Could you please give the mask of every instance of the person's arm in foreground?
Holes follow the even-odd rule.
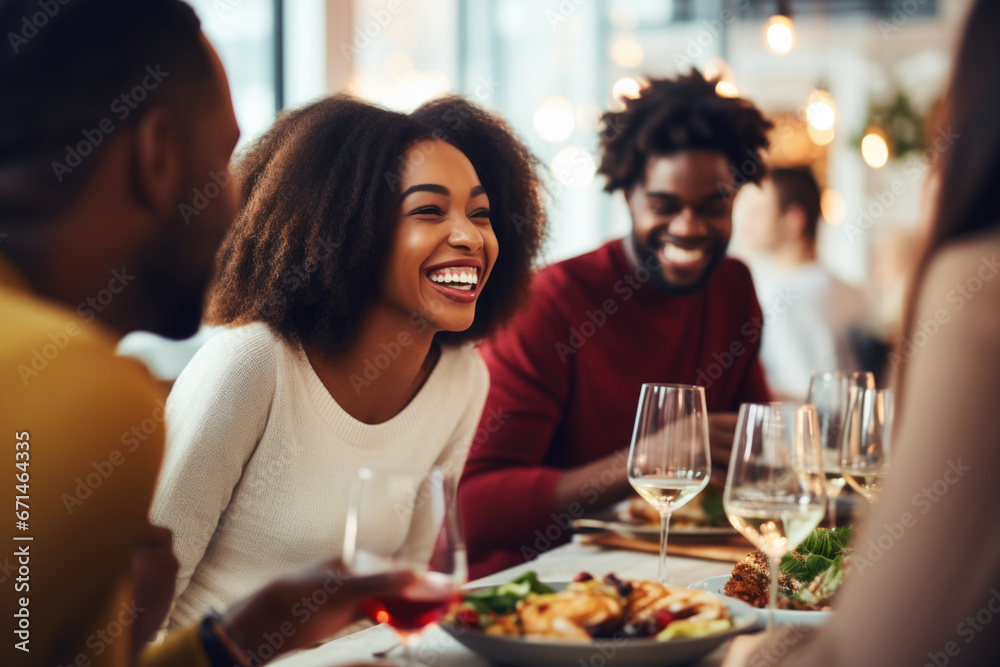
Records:
[[[981,248],[970,241],[941,252],[927,273],[915,321],[927,334],[910,336],[909,360],[893,456],[893,471],[871,515],[855,538],[853,562],[829,626],[811,633],[787,628],[748,647],[749,638],[735,644],[726,665],[841,665],[864,666],[940,664],[971,665],[993,664],[1000,635],[988,622],[1000,609],[1000,514],[996,510],[996,476],[1000,466],[1000,420],[997,401],[1000,391],[1000,279],[980,280],[983,288],[970,299],[956,303],[954,288],[975,278],[983,264]]]
[[[304,570],[294,575],[277,580],[232,607],[211,624],[212,633],[221,640],[216,646],[231,646],[232,665],[263,664],[287,652],[313,646],[356,620],[359,603],[370,597],[392,593],[408,585],[415,575],[408,571],[362,577],[351,576],[342,566],[339,558]],[[209,664],[200,635],[200,624],[183,629],[167,637],[163,642],[149,646],[139,661],[140,667],[189,667]]]

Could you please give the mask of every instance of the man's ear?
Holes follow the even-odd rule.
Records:
[[[165,108],[156,108],[143,115],[135,125],[134,168],[133,181],[141,204],[162,212],[175,206],[181,185],[182,165],[180,139],[176,125]]]

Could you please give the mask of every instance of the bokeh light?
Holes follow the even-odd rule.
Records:
[[[862,157],[869,166],[877,169],[882,167],[888,162],[889,152],[887,142],[880,132],[876,130],[869,129],[863,138],[861,144]]]
[[[566,140],[573,132],[575,125],[575,115],[573,106],[566,98],[559,96],[551,96],[542,101],[536,109],[533,116],[533,124],[535,129],[541,137],[550,142],[558,143]]]

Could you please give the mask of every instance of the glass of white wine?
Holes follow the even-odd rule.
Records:
[[[640,396],[628,459],[628,480],[637,492],[659,512],[661,521],[658,581],[662,584],[667,584],[666,563],[667,544],[671,512],[700,493],[708,483],[711,472],[707,413],[704,389],[698,386],[665,384],[643,384]]]
[[[768,628],[773,628],[777,597],[778,570],[781,558],[812,532],[821,521],[826,509],[822,455],[815,407],[810,404],[743,404],[740,408],[723,500],[725,510],[732,525],[768,557],[770,566],[769,611]]]
[[[875,502],[881,489],[883,480],[889,471],[894,420],[895,392],[890,389],[858,388],[851,391],[851,398],[841,449],[841,468],[847,482],[871,503]]]
[[[824,460],[825,487],[828,499],[828,521],[831,529],[836,527],[836,501],[846,483],[841,470],[841,443],[847,416],[852,387],[862,389],[875,387],[874,375],[869,372],[831,371],[812,371],[807,401],[816,407],[820,437]]]

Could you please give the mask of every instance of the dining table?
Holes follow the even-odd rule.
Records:
[[[572,541],[543,553],[535,559],[471,582],[466,587],[492,586],[506,582],[527,571],[534,571],[542,582],[567,582],[583,570],[597,577],[613,572],[621,579],[656,580],[659,556],[654,552],[609,547],[588,541],[585,535],[576,535]],[[399,644],[399,638],[388,625],[375,625],[308,650],[293,653],[273,663],[282,667],[329,667],[361,663],[379,663],[374,654],[392,649]],[[426,628],[411,648],[413,658],[424,664],[446,667],[457,665],[477,667],[491,664],[466,648],[435,624]],[[667,555],[668,575],[671,585],[685,587],[704,578],[731,574],[735,561]],[[701,667],[721,665],[729,643],[728,641],[693,665]],[[398,653],[396,649],[389,653],[388,660]]]

